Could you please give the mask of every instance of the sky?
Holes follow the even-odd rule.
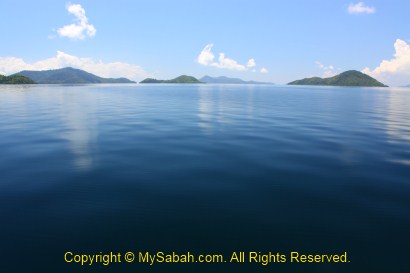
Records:
[[[340,0],[290,0],[284,1],[262,0],[207,0],[118,0],[114,1],[80,0],[67,1],[51,0],[24,1],[18,0],[0,0],[0,24],[2,29],[0,44],[0,74],[8,75],[24,70],[43,70],[60,68],[69,66],[82,69],[103,77],[125,77],[139,81],[147,77],[169,79],[184,74],[199,78],[205,75],[237,77],[247,80],[267,81],[282,84],[298,79],[315,76],[328,77],[352,69],[361,71],[391,86],[410,85],[410,0],[366,0],[362,1]]]

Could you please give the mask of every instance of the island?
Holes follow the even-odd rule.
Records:
[[[77,69],[70,67],[58,69],[53,70],[35,71],[24,70],[13,75],[14,76],[23,76],[32,80],[40,84],[85,84],[118,83],[136,83],[125,78],[103,78],[90,73],[83,70]]]
[[[8,76],[0,75],[0,84],[36,84],[36,82],[35,82],[29,78],[20,75],[16,75]]]
[[[203,83],[194,77],[185,75],[182,75],[178,77],[170,80],[159,80],[151,78],[147,78],[140,82],[141,83],[178,83],[176,84],[185,83]]]
[[[332,86],[352,86],[375,87],[387,87],[387,86],[373,78],[361,72],[354,70],[350,70],[342,73],[333,77],[325,78],[315,77],[309,78],[305,78],[301,80],[298,80],[288,83],[288,85],[309,85]]]
[[[247,81],[243,80],[239,78],[232,78],[224,76],[214,77],[213,77],[206,75],[200,79],[201,82],[215,84],[274,84],[269,82]]]

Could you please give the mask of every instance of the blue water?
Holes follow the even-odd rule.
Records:
[[[87,85],[81,86],[37,85],[33,86],[0,86],[0,260],[2,272],[205,272],[408,272],[410,233],[410,88],[349,88],[247,85]],[[64,253],[68,251],[91,254],[102,252],[151,251],[230,254],[234,251],[248,251],[319,254],[348,252],[350,263],[338,264],[311,264],[271,263],[268,267],[255,263],[233,264],[119,264],[87,266],[64,262]]]

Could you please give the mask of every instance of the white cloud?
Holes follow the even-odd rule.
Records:
[[[236,60],[225,57],[225,53],[220,53],[219,55],[218,62],[214,61],[215,57],[212,51],[213,44],[207,44],[198,56],[196,60],[199,64],[206,66],[212,66],[217,67],[222,69],[226,69],[242,71],[247,70],[247,68],[250,68],[256,66],[256,63],[254,59],[250,59],[247,64],[246,66],[238,63]]]
[[[322,62],[316,61],[316,63],[319,67],[320,68],[324,70],[333,70],[334,68],[334,66],[332,65],[326,66],[321,63]]]
[[[410,45],[401,39],[397,39],[394,44],[395,52],[394,57],[389,60],[382,60],[379,66],[372,70],[367,67],[361,71],[375,78],[384,83],[391,85],[406,85],[410,84]]]
[[[202,65],[209,66],[207,65],[212,65],[214,59],[214,55],[211,50],[213,46],[213,44],[209,44],[205,46],[205,47],[201,52],[197,58],[197,62]]]
[[[8,75],[19,72],[23,70],[45,70],[62,68],[70,66],[75,68],[82,69],[86,71],[102,77],[125,77],[133,80],[137,80],[149,76],[147,72],[139,66],[121,62],[104,63],[103,61],[95,61],[90,58],[83,58],[70,55],[60,51],[57,51],[57,55],[54,57],[32,63],[26,63],[23,59],[14,57],[0,57],[0,74]]]
[[[321,62],[317,61],[316,62],[316,63],[323,72],[322,77],[325,78],[331,77],[336,75],[337,73],[333,70],[335,70],[335,67],[333,65],[329,65],[327,66],[322,64]]]
[[[95,36],[96,30],[93,25],[88,23],[88,19],[85,14],[85,11],[80,4],[74,4],[68,3],[67,8],[68,12],[75,16],[75,23],[63,26],[56,31],[62,37],[67,37],[75,40],[80,39],[84,39],[86,36],[91,37]]]
[[[254,59],[252,58],[253,59],[249,59],[249,61],[247,63],[247,67],[250,68],[257,66],[256,65],[256,63]]]
[[[246,70],[246,68],[245,66],[238,63],[234,60],[229,58],[226,58],[224,53],[220,53],[219,56],[218,61],[219,59],[219,63],[214,63],[211,65],[221,68],[235,70],[241,70],[239,71]]]
[[[260,70],[261,73],[268,73],[268,69],[264,67],[263,66]]]
[[[376,11],[375,7],[368,6],[366,5],[362,2],[359,2],[355,4],[351,3],[348,7],[348,12],[351,14],[363,14],[363,13],[367,14],[371,14],[376,12]]]

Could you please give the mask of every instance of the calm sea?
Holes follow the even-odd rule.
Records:
[[[5,273],[54,272],[243,272],[409,273],[410,239],[410,88],[348,88],[246,85],[86,85],[82,86],[38,85],[34,86],[0,86],[0,271]],[[265,266],[256,262],[164,264],[121,263],[86,265],[64,262],[64,253],[87,254],[162,252],[168,253],[222,254],[229,260],[233,252],[278,253],[289,256],[292,251],[302,254],[340,254],[347,252],[349,263],[289,263],[271,263]]]

